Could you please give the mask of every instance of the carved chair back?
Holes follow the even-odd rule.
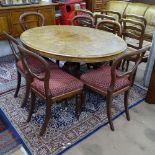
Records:
[[[99,22],[96,26],[97,29],[108,31],[113,33],[116,34],[121,37],[122,33],[121,25],[116,21],[110,20],[103,20]]]
[[[146,46],[148,47],[145,47],[139,50],[125,54],[114,61],[111,67],[111,83],[109,89],[108,87],[109,91],[113,91],[114,90],[115,84],[117,79],[125,76],[128,76],[128,78],[130,81],[131,85],[133,84],[135,75],[137,68],[141,61],[146,51],[149,50],[150,46]],[[134,65],[129,71],[121,73],[122,74],[118,74],[117,69],[122,61],[125,59],[129,58],[127,57],[132,57],[132,56],[136,57],[136,60]]]
[[[128,46],[133,48],[136,49],[141,49],[143,45],[144,36],[145,30],[145,24],[139,21],[137,21],[130,19],[126,19],[122,18],[120,21],[122,26],[122,31],[123,39],[127,41],[127,39],[135,39],[132,41],[127,42],[127,44]],[[134,43],[137,41],[137,44]]]
[[[111,16],[103,14],[97,14],[95,15],[94,16],[94,25],[97,25],[97,23],[103,20],[111,20],[115,21],[115,18]]]
[[[24,31],[28,29],[29,29],[28,24],[28,17],[30,17],[31,15],[31,17],[35,16],[37,21],[38,21],[37,24],[37,26],[44,26],[45,19],[43,15],[41,13],[37,12],[28,12],[24,13],[20,16],[19,21],[21,26],[23,30]]]
[[[76,10],[75,13],[76,17],[77,15],[81,15],[88,16],[93,18],[94,16],[92,12],[88,10],[80,9]]]
[[[82,15],[78,15],[76,16],[72,19],[71,24],[76,26],[80,26],[93,28],[94,26],[94,22],[93,18],[88,16]]]
[[[8,34],[9,33],[4,32],[4,34],[9,43],[11,49],[16,61],[20,60],[20,55],[19,51],[17,47],[19,44],[15,38]]]

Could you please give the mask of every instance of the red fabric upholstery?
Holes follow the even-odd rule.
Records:
[[[100,90],[106,92],[109,86],[110,86],[111,80],[111,67],[109,66],[102,66],[102,67],[96,70],[91,71],[82,75],[81,78],[82,81],[86,84],[88,84],[99,89]],[[130,84],[130,81],[129,81],[127,76],[124,77],[120,78],[119,77],[116,81],[114,91],[115,89],[115,91],[120,89]],[[120,73],[119,71],[116,72]]]
[[[38,63],[40,62],[35,59],[31,57],[30,56],[28,63],[29,61],[29,65],[34,71],[41,70],[41,65],[42,67],[41,63]],[[24,73],[24,67],[21,60],[20,60],[18,61],[17,61],[16,65],[19,70]],[[50,61],[48,61],[49,65],[51,69],[56,68],[58,68],[57,64],[54,63]]]
[[[78,79],[61,70],[62,69],[53,69],[51,72],[50,76],[49,85],[50,93],[52,96],[56,96],[71,92],[72,91],[79,89],[82,89],[83,87],[83,83]],[[38,91],[42,94],[44,95],[45,94],[44,83],[44,82],[39,80],[35,78],[31,85],[32,87],[33,88]]]

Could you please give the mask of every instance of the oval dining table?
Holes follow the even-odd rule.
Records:
[[[41,55],[45,57],[52,58],[63,61],[72,62],[78,62],[93,63],[105,61],[113,60],[121,55],[127,49],[127,45],[123,39],[119,37],[114,34],[104,31],[92,28],[76,26],[64,25],[51,25],[49,26],[45,26],[32,28],[23,32],[20,37],[20,39],[24,46],[30,50]]]

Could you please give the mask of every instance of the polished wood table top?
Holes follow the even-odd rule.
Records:
[[[119,56],[126,50],[127,46],[124,40],[117,36],[111,33],[91,28],[76,26],[65,26],[55,25],[53,26],[46,26],[29,29],[21,34],[20,38],[22,42],[26,47],[43,56],[57,59],[58,60],[74,62],[85,62],[89,63],[105,61],[110,60],[112,60]]]

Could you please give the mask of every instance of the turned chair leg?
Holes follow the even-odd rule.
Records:
[[[82,91],[81,98],[81,106],[83,105],[85,108],[86,100],[86,95],[85,91]],[[81,108],[82,108],[83,107],[81,107]]]
[[[129,67],[129,60],[127,60],[126,69],[126,73],[128,71]]]
[[[45,133],[48,123],[50,119],[51,113],[51,101],[48,97],[48,99],[46,99],[46,110],[45,119],[43,124],[41,128],[40,134],[39,135],[41,136]]]
[[[56,63],[59,67],[59,62],[60,64],[59,60],[56,60]]]
[[[21,105],[21,108],[25,107],[26,104],[29,96],[30,90],[30,82],[26,81],[26,88],[25,95],[23,101]]]
[[[128,105],[129,91],[129,90],[125,92],[124,95],[124,104],[126,116],[127,120],[130,121],[130,117],[129,112]]]
[[[76,97],[76,116],[78,120],[80,115],[81,112],[82,104],[81,100],[82,96],[82,94],[77,94]]]
[[[112,106],[112,94],[108,92],[107,99],[106,97],[107,107],[107,115],[110,126],[111,130],[114,131],[114,127],[112,119],[112,110],[111,112]]]
[[[15,97],[17,97],[20,87],[21,83],[21,75],[17,70],[17,85],[16,90],[14,96]]]
[[[31,98],[30,107],[29,114],[27,120],[28,123],[31,119],[33,112],[34,112],[35,104],[36,97],[34,92],[32,90],[31,93]]]
[[[122,65],[122,71],[124,71],[124,67],[126,60],[123,60],[121,67]]]

